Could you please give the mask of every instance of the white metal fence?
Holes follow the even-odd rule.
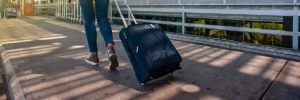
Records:
[[[70,3],[69,4],[68,0],[57,0],[56,3],[56,12],[55,14],[56,18],[67,21],[77,23],[81,23],[83,22],[82,18],[81,14],[82,15],[81,9],[79,4],[79,0],[74,0]]]
[[[40,16],[38,15],[43,15],[54,16],[56,12],[56,4],[52,3],[54,4],[51,3],[49,4],[36,4],[35,7],[35,15]]]

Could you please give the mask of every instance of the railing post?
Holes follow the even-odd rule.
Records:
[[[76,6],[77,4],[76,10],[77,8],[76,13],[77,15],[76,18],[78,22],[80,19],[80,12],[79,14],[80,10],[79,0],[76,0]]]
[[[185,7],[183,5],[182,10],[182,25],[181,23],[182,27],[182,34],[183,34],[187,33],[185,32],[185,28],[186,18]]]
[[[79,13],[80,17],[79,17],[81,22],[83,22],[84,22],[82,16],[82,9],[80,5],[79,11],[80,9],[80,15]],[[83,24],[84,23],[82,23],[82,24]]]
[[[58,0],[59,4],[59,20],[61,18],[62,14],[62,4],[61,0]]]
[[[64,1],[61,1],[61,16],[63,19],[64,15]]]
[[[66,16],[66,22],[68,20],[69,16],[68,11],[69,13],[69,7],[68,9],[69,5],[67,0],[65,0],[65,2],[66,8],[65,6],[66,10],[66,14],[65,12]]]
[[[297,16],[298,6],[294,6],[294,10],[293,21],[293,48],[294,50],[298,50],[299,48],[299,16]],[[298,1],[294,0],[294,3]]]
[[[65,10],[64,15],[66,16],[64,16],[66,20],[67,18],[67,0],[64,0],[64,8]]]
[[[72,14],[73,12],[72,16],[73,14],[72,19],[73,23],[76,19],[76,1],[73,1],[73,5],[72,9],[73,7],[73,11]]]
[[[225,0],[223,0],[223,4],[226,5],[227,3],[227,1]]]
[[[58,9],[57,11],[58,5],[59,4],[55,1],[54,0],[55,6],[55,15],[53,16],[57,17]]]
[[[59,6],[60,8],[59,0],[55,0],[57,1],[55,2],[57,5],[57,11],[56,9],[57,14],[56,17],[59,18]]]
[[[58,6],[58,19],[61,15],[61,1],[59,0],[57,0]]]
[[[59,18],[63,17],[62,16],[62,1],[61,0],[57,0],[59,1]]]
[[[77,10],[76,12],[77,8],[77,4],[76,6],[77,2],[76,0],[73,0],[73,14],[72,21],[75,22],[76,22]]]
[[[66,17],[66,8],[65,1],[67,0],[63,0],[63,17],[64,21]]]
[[[298,27],[299,25],[299,16],[293,16],[293,49],[298,50],[299,45],[298,41],[299,43],[299,31],[298,33],[299,29]]]
[[[70,2],[69,4],[67,0],[66,0],[67,10],[67,20],[68,22],[71,16],[70,11],[71,11],[70,6]]]

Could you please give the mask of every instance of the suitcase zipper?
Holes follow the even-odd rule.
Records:
[[[126,40],[127,38],[128,40],[126,32],[124,32],[124,36]]]

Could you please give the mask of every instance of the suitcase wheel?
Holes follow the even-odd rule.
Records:
[[[145,86],[145,83],[140,83],[141,86]]]

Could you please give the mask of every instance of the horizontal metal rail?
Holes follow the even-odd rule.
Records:
[[[300,0],[127,0],[129,4],[134,5],[298,5],[300,2]],[[117,0],[121,3],[119,4],[122,4],[124,0]]]
[[[293,36],[293,32],[284,31],[280,30],[275,30],[263,29],[247,28],[237,27],[227,26],[213,25],[197,24],[188,23],[184,23],[184,26],[188,27],[203,28],[212,29],[225,30],[234,31],[243,32],[260,33],[265,34],[280,35]],[[137,19],[138,22],[140,22],[155,23],[160,24],[167,25],[182,26],[182,23],[180,22],[175,22],[163,21],[153,20],[149,20]],[[120,20],[122,19],[119,17],[113,17],[113,19]],[[131,19],[126,18],[126,20],[127,20],[134,21]],[[300,31],[298,34],[300,35]]]

